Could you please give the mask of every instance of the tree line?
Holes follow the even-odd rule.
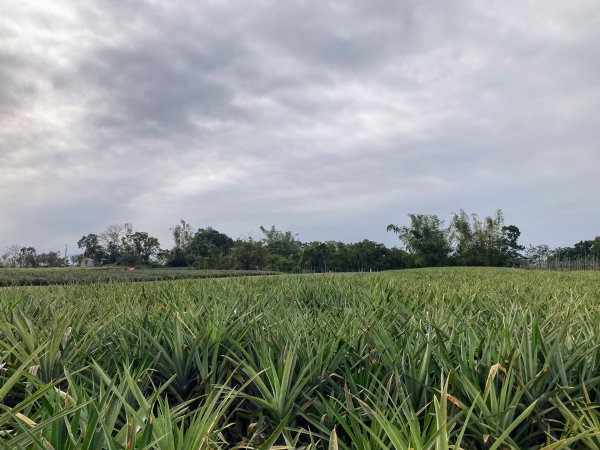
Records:
[[[375,271],[408,268],[450,266],[536,267],[552,258],[600,255],[600,236],[590,241],[581,241],[573,246],[551,250],[545,245],[526,248],[518,242],[521,233],[517,225],[505,225],[503,213],[499,208],[494,215],[481,219],[475,214],[468,214],[463,210],[453,214],[448,225],[436,215],[424,214],[409,214],[410,224],[403,226],[388,224],[387,230],[396,234],[402,246],[390,247],[367,239],[354,243],[335,241],[302,242],[294,232],[260,226],[262,238],[235,239],[211,227],[195,229],[183,219],[171,229],[173,244],[171,248],[161,248],[158,239],[143,231],[136,231],[130,223],[109,225],[103,232],[83,235],[77,243],[81,253],[71,256],[71,263],[80,264],[85,261],[98,265],[189,267],[204,269],[272,270],[284,272],[326,272]],[[0,265],[7,267],[48,267],[66,265],[59,252],[37,253],[34,247],[10,246],[5,254],[0,256]]]
[[[301,242],[293,232],[280,230],[273,226],[269,228],[260,227],[262,238],[235,239],[210,227],[195,229],[185,220],[181,220],[171,231],[174,245],[171,249],[160,249],[158,240],[145,233],[134,232],[130,224],[113,225],[99,235],[91,234],[82,237],[78,244],[83,250],[82,257],[93,259],[96,264],[130,264],[155,262],[166,267],[190,267],[206,269],[272,270],[286,272],[320,272],[375,271],[406,268],[454,265],[505,266],[514,267],[520,264],[520,251],[524,248],[518,244],[519,230],[515,225],[505,226],[502,213],[499,209],[495,216],[481,220],[474,214],[469,216],[462,209],[458,214],[454,214],[449,226],[445,227],[444,222],[435,215],[410,214],[410,225],[401,227],[393,224],[388,226],[388,230],[397,234],[404,246],[388,248],[383,244],[366,239],[355,243],[347,243],[339,241],[322,241]]]
[[[34,247],[28,246],[22,246],[18,244],[15,244],[8,247],[2,255],[0,255],[0,267],[16,268],[17,267],[61,267],[66,265],[65,259],[59,251],[50,251],[46,253],[38,253]]]
[[[533,268],[600,268],[600,235],[591,240],[582,240],[570,247],[560,247],[555,249],[551,249],[546,245],[529,246],[525,251],[523,258],[527,266]]]

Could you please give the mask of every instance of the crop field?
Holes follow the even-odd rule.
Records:
[[[17,286],[38,286],[87,283],[97,283],[121,281],[148,281],[208,278],[264,275],[273,274],[273,272],[261,271],[227,270],[202,270],[186,268],[147,268],[131,271],[124,267],[74,268],[34,268],[30,269],[22,268],[14,269],[0,268],[0,287]]]
[[[359,274],[313,275],[70,285],[0,288],[0,449],[164,449],[273,448],[348,449],[600,449],[600,273],[450,268]]]

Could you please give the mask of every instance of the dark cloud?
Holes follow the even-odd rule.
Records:
[[[213,225],[237,237],[256,231],[258,225],[275,225],[296,230],[303,239],[373,239],[393,243],[395,238],[384,231],[389,222],[404,223],[408,212],[432,212],[445,217],[461,208],[487,215],[503,207],[507,221],[520,226],[526,241],[563,245],[596,235],[600,209],[596,200],[595,172],[600,163],[598,118],[600,53],[600,16],[593,1],[542,2],[369,1],[352,2],[157,2],[109,1],[80,3],[23,1],[5,6],[0,31],[0,212],[0,248],[18,240],[48,248],[75,242],[82,234],[103,229],[108,223],[128,221],[159,236],[168,246],[168,228],[182,217],[199,226]]]

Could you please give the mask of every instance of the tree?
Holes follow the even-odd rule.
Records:
[[[396,248],[389,249],[383,244],[368,240],[364,240],[360,242],[347,244],[343,242],[333,241],[322,242],[316,241],[303,245],[300,261],[301,269],[305,270],[325,272],[330,271],[342,272],[398,269],[407,266],[407,254],[403,250]]]
[[[331,271],[340,272],[356,270],[355,263],[353,259],[353,253],[352,249],[353,245],[338,241],[328,241],[324,244],[327,246],[327,269]]]
[[[520,253],[526,248],[518,243],[518,238],[520,237],[521,233],[518,227],[514,225],[502,226],[503,238],[502,249],[503,265],[509,267],[517,267],[521,264],[522,257]]]
[[[123,252],[123,248],[122,243],[124,238],[128,235],[133,234],[133,229],[131,223],[116,223],[107,226],[106,228],[98,237],[104,251],[106,260],[110,264],[118,262]]]
[[[299,253],[301,245],[300,241],[297,240],[295,235],[290,231],[281,231],[272,226],[269,230],[262,226],[261,225],[260,229],[264,236],[263,241],[271,253],[286,257]]]
[[[201,268],[227,268],[227,257],[229,252],[234,245],[234,241],[228,236],[208,226],[206,229],[200,229],[195,233],[193,238],[186,249],[186,257],[191,264]]]
[[[100,242],[99,236],[92,233],[82,237],[77,244],[79,249],[83,249],[83,258],[90,258],[94,260],[95,264],[101,264],[106,257],[106,253]]]
[[[157,253],[156,254],[156,263],[161,266],[167,266],[171,256],[171,250],[167,249],[158,249]]]
[[[388,225],[387,231],[391,231],[399,235],[400,240],[404,243],[407,250],[415,256],[416,261],[419,266],[441,266],[447,264],[451,250],[451,248],[448,238],[448,232],[443,227],[443,222],[436,215],[416,214],[409,214],[411,225],[408,227],[399,227],[393,224]]]
[[[191,242],[193,238],[194,233],[192,232],[192,228],[190,224],[185,221],[186,220],[181,219],[179,224],[172,228],[171,229],[174,241],[174,249],[180,249],[184,250],[188,247]]]
[[[474,223],[474,224],[478,222],[477,216],[473,215],[472,220],[462,208],[458,214],[453,214],[450,226],[450,238],[454,245],[454,260],[459,265],[468,265],[472,262],[474,254],[477,251],[475,247],[474,229],[478,226],[471,226],[471,219]]]
[[[546,267],[548,260],[551,255],[551,249],[546,245],[538,245],[536,246],[530,245],[525,252],[524,261],[527,267],[540,269]]]
[[[22,247],[20,250],[19,267],[29,267],[29,268],[38,266],[36,255],[36,251],[34,247]]]
[[[467,215],[465,211],[461,209],[459,213],[453,215],[449,229],[449,233],[454,249],[452,257],[455,264],[460,265],[499,266],[507,266],[514,267],[520,264],[520,251],[525,249],[517,243],[521,231],[514,225],[504,226],[504,217],[501,210],[497,210],[495,216],[488,216],[482,222],[476,214]]]
[[[64,258],[62,258],[60,252],[56,251],[48,251],[50,252],[38,254],[36,259],[37,261],[37,265],[43,267],[60,267],[64,266],[66,262]]]
[[[590,251],[592,256],[596,258],[600,258],[600,236],[597,236],[591,241],[592,243]]]
[[[138,262],[146,263],[150,262],[151,258],[155,257],[160,249],[160,245],[158,239],[150,235],[146,232],[135,232],[129,233],[122,239],[123,254],[119,260],[122,263],[127,263],[132,265]]]
[[[185,253],[181,248],[175,248],[169,252],[166,258],[165,266],[170,267],[186,267],[188,264]]]
[[[269,230],[262,226],[260,228],[264,236],[263,242],[268,252],[268,265],[271,269],[280,271],[289,272],[300,271],[301,243],[291,231],[281,231],[272,226]]]
[[[236,240],[233,247],[230,252],[230,257],[232,268],[243,270],[258,270],[266,268],[267,262],[267,251],[261,241],[254,240],[250,237],[246,240],[240,239]]]
[[[96,264],[101,264],[105,263],[114,264],[116,263],[121,264],[133,265],[137,263],[147,263],[157,255],[160,249],[160,245],[157,238],[151,236],[146,232],[135,231],[130,223],[114,224],[107,226],[104,232],[98,235],[92,233],[82,237],[78,242],[78,247],[84,250],[83,255],[84,258],[92,258]]]
[[[328,265],[331,249],[326,243],[316,241],[304,245],[302,249],[300,260],[300,265],[302,269],[306,269],[311,271],[326,272],[332,268]]]
[[[2,265],[6,267],[13,268],[19,267],[21,251],[22,246],[19,244],[13,244],[7,248],[4,254],[0,258]]]
[[[366,239],[362,241],[351,245],[355,259],[356,268],[360,271],[370,271],[374,270],[378,271],[383,269],[387,250],[384,245]]]
[[[561,247],[554,250],[549,258],[556,261],[588,261],[594,258],[600,258],[600,235],[592,240],[583,240],[577,243],[572,247]]]
[[[409,255],[403,250],[397,247],[393,247],[389,249],[386,255],[383,270],[391,270],[407,268],[412,266],[412,262]]]
[[[489,216],[484,219],[483,226],[481,231],[480,246],[482,248],[484,255],[484,265],[491,266],[502,266],[504,262],[503,245],[504,247],[504,235],[503,231],[504,217],[502,212],[499,208],[494,217]]]

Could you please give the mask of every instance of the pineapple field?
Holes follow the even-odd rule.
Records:
[[[443,268],[371,273],[296,275],[190,280],[94,283],[0,288],[0,448],[5,449],[297,449],[600,449],[600,273],[478,268]]]
[[[93,283],[118,282],[131,282],[169,280],[230,277],[268,275],[275,275],[277,272],[252,270],[228,270],[180,268],[148,268],[128,270],[127,268],[113,266],[111,267],[85,268],[74,267],[64,268],[0,268],[0,287],[64,285]]]

